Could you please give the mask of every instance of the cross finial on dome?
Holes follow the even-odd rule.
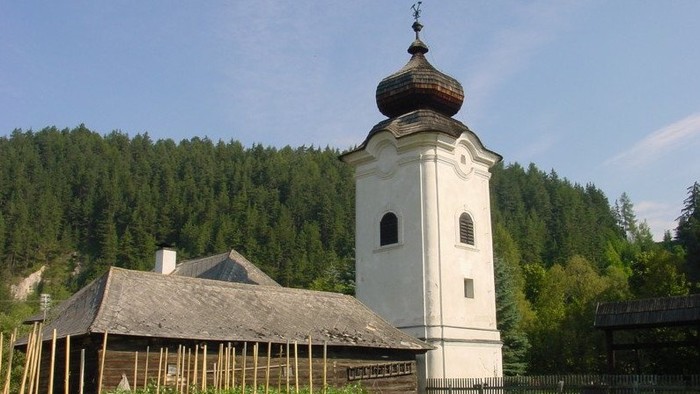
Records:
[[[421,10],[420,7],[422,3],[421,1],[416,2],[418,3],[413,4],[411,8],[413,11],[413,16],[416,22],[417,22],[420,17]]]
[[[423,2],[419,1],[417,3],[413,4],[411,8],[413,11],[413,16],[415,20],[412,26],[412,27],[416,34],[416,40],[419,40],[419,32],[422,30],[423,26],[419,21],[420,16],[422,9],[421,11],[420,7],[422,3]]]
[[[397,117],[416,110],[427,109],[448,117],[455,115],[462,106],[464,99],[464,93],[461,84],[453,78],[435,69],[424,56],[430,49],[419,39],[419,33],[423,27],[419,21],[421,1],[412,6],[414,20],[413,29],[416,34],[416,38],[411,44],[407,51],[412,55],[408,63],[399,71],[383,79],[377,87],[376,95],[377,105],[381,113],[390,118]]]

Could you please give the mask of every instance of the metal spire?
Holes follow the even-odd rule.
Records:
[[[420,16],[422,9],[421,11],[420,7],[422,3],[423,2],[419,1],[417,3],[413,4],[411,8],[413,11],[413,16],[415,20],[412,26],[412,27],[416,34],[416,40],[419,40],[419,33],[421,30],[423,26],[419,21]]]

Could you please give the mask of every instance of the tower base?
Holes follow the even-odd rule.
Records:
[[[495,332],[495,339],[491,340],[435,339],[429,339],[425,341],[436,348],[417,358],[417,365],[419,393],[424,393],[428,379],[470,378],[503,377],[502,362],[502,344],[498,336],[498,332]]]

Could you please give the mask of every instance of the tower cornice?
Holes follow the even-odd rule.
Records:
[[[392,137],[398,150],[417,144],[429,143],[434,144],[448,141],[452,144],[462,137],[470,142],[473,147],[476,160],[491,167],[502,160],[502,156],[486,148],[477,135],[465,125],[459,121],[431,110],[422,109],[410,112],[401,116],[383,121],[374,126],[362,144],[356,148],[340,156],[341,160],[354,165],[359,165],[366,161],[371,161],[373,156],[371,147],[372,141],[375,137],[379,138],[380,134],[386,133]]]

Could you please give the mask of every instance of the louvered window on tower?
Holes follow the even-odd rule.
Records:
[[[468,213],[462,213],[459,219],[459,224],[460,242],[466,244],[471,245],[475,245],[474,230],[474,225],[473,220]]]
[[[385,214],[382,218],[380,222],[380,246],[394,244],[398,244],[398,218],[394,213],[390,212]]]

